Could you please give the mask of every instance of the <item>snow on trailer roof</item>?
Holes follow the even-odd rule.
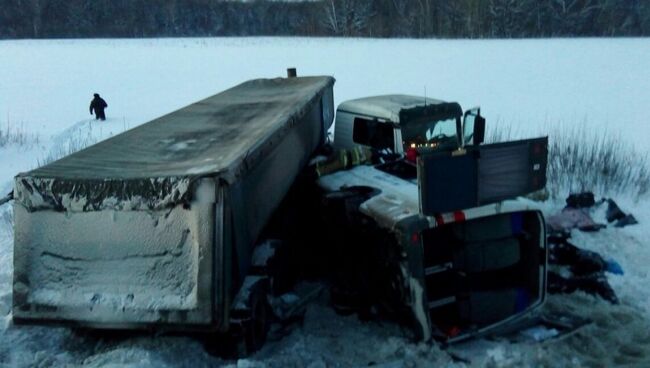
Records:
[[[336,110],[375,117],[396,123],[400,123],[400,113],[404,110],[409,110],[414,108],[418,108],[431,105],[443,105],[447,104],[445,101],[418,96],[396,94],[392,95],[388,95],[374,96],[350,100],[341,103]]]
[[[304,115],[314,102],[318,101],[324,90],[334,84],[333,77],[301,77],[294,78],[260,79],[249,81],[168,114],[42,167],[18,175],[45,178],[82,179],[119,179],[214,175],[228,171],[265,144],[272,135],[280,133],[282,129]]]
[[[188,203],[192,196],[192,189],[200,178],[209,176],[222,178],[231,183],[257,165],[293,129],[333,86],[334,78],[326,76],[312,77],[265,79],[252,80],[190,105],[44,166],[15,176],[15,201],[30,211],[53,209],[57,211],[97,211],[110,208],[135,210],[168,208],[179,203]]]

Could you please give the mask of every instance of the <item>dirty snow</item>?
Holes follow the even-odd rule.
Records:
[[[172,210],[154,212],[138,211],[101,211],[64,214],[56,211],[41,211],[28,214],[24,208],[17,206],[15,210],[16,220],[26,224],[16,234],[16,243],[22,255],[20,259],[35,262],[34,268],[24,264],[21,269],[31,269],[29,284],[22,287],[31,289],[29,302],[46,306],[64,306],[74,309],[88,309],[87,316],[108,320],[106,313],[120,313],[150,309],[157,310],[190,310],[197,305],[197,282],[200,234],[194,234],[199,225],[197,211],[185,211],[178,206]],[[24,231],[33,228],[49,228],[48,232]],[[82,230],[72,233],[68,230],[72,224],[82,224],[74,228]],[[87,247],[88,243],[100,244],[95,247]],[[100,309],[108,310],[103,315]],[[155,316],[141,317],[147,319]]]
[[[650,104],[650,41],[646,39],[607,39],[482,41],[255,38],[189,39],[0,41],[0,129],[20,130],[24,135],[23,143],[0,146],[0,196],[9,191],[14,174],[36,167],[38,163],[111,136],[253,77],[283,76],[285,67],[297,67],[299,74],[333,74],[338,80],[335,90],[336,103],[352,98],[383,93],[408,93],[459,101],[465,107],[481,104],[490,128],[495,122],[532,133],[582,124],[593,130],[607,129],[647,151],[647,108]],[[479,366],[650,366],[650,216],[650,198],[638,200],[615,198],[623,210],[634,214],[641,224],[620,229],[611,227],[597,233],[574,233],[574,243],[619,261],[626,274],[608,276],[622,303],[616,306],[582,293],[550,297],[546,307],[551,311],[569,311],[594,320],[594,324],[569,338],[538,343],[513,343],[481,339],[462,346],[472,361],[455,361],[438,345],[410,343],[407,330],[388,322],[359,320],[356,316],[339,316],[328,306],[326,294],[308,307],[303,323],[295,326],[284,336],[277,336],[253,357],[235,362],[209,356],[198,341],[188,336],[155,336],[147,334],[105,335],[64,328],[36,326],[14,326],[11,322],[11,288],[13,269],[13,236],[10,206],[0,207],[0,366],[19,367],[46,366],[195,367],[221,365],[236,367],[285,367],[374,366],[385,367]],[[99,92],[109,103],[107,122],[91,120],[87,109],[93,92]],[[548,215],[560,209],[563,203],[545,203]]]
[[[34,176],[22,176],[19,184],[14,186],[14,199],[30,211],[53,209],[60,205],[68,212],[80,212],[110,210],[162,210],[174,206],[186,198],[191,186],[191,179],[182,177],[163,177],[143,179],[137,182],[141,186],[148,185],[149,193],[145,196],[122,188],[112,189],[109,179],[98,184],[90,182],[77,183],[66,191],[57,191],[52,188],[66,179],[52,178],[41,178]],[[90,198],[86,193],[89,188],[107,195],[102,198]],[[155,196],[150,193],[156,192]]]

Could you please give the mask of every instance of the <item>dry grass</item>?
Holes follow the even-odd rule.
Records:
[[[5,204],[6,208],[0,208],[0,230],[3,231],[8,234],[13,234],[13,211],[9,208],[10,206]]]
[[[0,126],[0,148],[7,146],[14,145],[22,147],[30,147],[34,145],[39,143],[39,137],[37,134],[27,133],[24,128],[23,124],[17,126],[8,121],[4,126]]]
[[[550,189],[568,188],[571,192],[577,192],[589,190],[604,195],[630,193],[637,199],[646,194],[650,188],[650,174],[647,154],[642,154],[630,145],[625,143],[619,135],[607,134],[609,132],[591,133],[576,129],[562,134],[555,133],[549,143],[549,160],[548,175],[552,184]]]
[[[47,155],[40,159],[38,159],[38,167],[43,166],[90,146],[98,142],[98,138],[93,134],[92,129],[85,134],[73,134],[64,142],[62,144],[56,145],[51,149]]]

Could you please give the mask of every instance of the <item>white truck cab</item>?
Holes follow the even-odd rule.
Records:
[[[410,148],[446,149],[481,143],[484,130],[484,121],[480,115],[480,109],[476,108],[463,113],[461,106],[457,103],[422,97],[406,95],[381,95],[350,100],[340,104],[337,109],[334,137],[334,149],[350,149],[359,145],[381,150],[388,149],[397,154],[405,153]],[[481,134],[481,139],[473,139]]]

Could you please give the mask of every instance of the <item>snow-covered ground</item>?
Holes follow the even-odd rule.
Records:
[[[587,129],[620,133],[623,138],[647,153],[647,108],[650,104],[650,39],[501,40],[497,41],[309,39],[297,38],[234,38],[226,39],[69,40],[55,41],[0,41],[0,131],[18,131],[22,142],[0,146],[0,196],[8,192],[15,173],[36,167],[39,162],[115,134],[251,78],[282,76],[286,67],[297,67],[299,75],[324,74],[336,76],[335,97],[337,102],[356,97],[386,93],[408,93],[458,101],[466,108],[480,104],[490,127],[496,122],[527,134],[584,125]],[[247,360],[227,363],[204,352],[201,344],[189,337],[140,335],[108,338],[61,328],[13,326],[10,321],[13,234],[10,207],[0,207],[0,366],[134,366],[138,367],[235,365],[241,367],[271,366],[276,367],[376,366],[389,367],[464,366],[436,345],[409,343],[400,327],[386,322],[361,322],[355,316],[336,316],[323,297],[308,308],[304,323]],[[608,277],[622,302],[616,307],[583,293],[549,298],[547,309],[570,312],[594,319],[595,323],[569,339],[540,344],[481,341],[458,348],[472,353],[472,366],[650,366],[650,198],[636,202],[624,197],[617,199],[623,210],[632,212],[641,224],[620,229],[609,228],[597,233],[574,233],[574,243],[618,260],[626,275]],[[93,92],[100,93],[109,103],[106,122],[91,120],[87,109]],[[546,213],[558,211],[562,203],[545,203]]]

